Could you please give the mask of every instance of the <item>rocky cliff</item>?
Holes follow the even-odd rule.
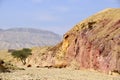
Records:
[[[111,71],[120,72],[120,9],[106,9],[84,20],[76,25],[69,31],[64,35],[64,37],[63,41],[54,47],[47,53],[51,55],[50,57],[49,55],[46,59],[51,66],[58,66],[65,67],[65,65],[67,66],[71,66],[73,63],[74,62],[76,67],[77,66],[80,69],[92,69],[100,71],[107,73]],[[51,61],[49,60],[50,59],[51,59]],[[51,57],[52,56],[52,60]]]

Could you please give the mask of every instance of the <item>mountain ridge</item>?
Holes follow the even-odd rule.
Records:
[[[0,34],[0,49],[11,49],[24,48],[28,47],[29,49],[29,47],[42,46],[47,46],[54,45],[60,41],[61,40],[61,36],[55,33],[50,31],[37,29],[31,28],[11,28],[9,29],[1,29]]]

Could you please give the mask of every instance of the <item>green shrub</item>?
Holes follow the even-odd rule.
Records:
[[[24,66],[26,63],[26,58],[30,55],[32,55],[31,51],[33,50],[26,48],[21,49],[23,50],[16,50],[12,52],[12,56],[15,58],[16,58],[20,59]]]

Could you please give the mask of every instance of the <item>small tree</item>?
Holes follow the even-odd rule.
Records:
[[[16,58],[20,59],[24,66],[26,63],[26,58],[30,55],[32,55],[31,51],[33,50],[26,48],[21,49],[23,50],[16,50],[12,52],[12,56],[15,58]]]

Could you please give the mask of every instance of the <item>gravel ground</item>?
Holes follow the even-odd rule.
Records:
[[[94,71],[77,70],[65,69],[59,69],[51,68],[53,69],[43,68],[26,68],[26,70],[20,70],[9,73],[0,73],[0,80],[120,80],[120,76],[114,76],[102,74]]]

